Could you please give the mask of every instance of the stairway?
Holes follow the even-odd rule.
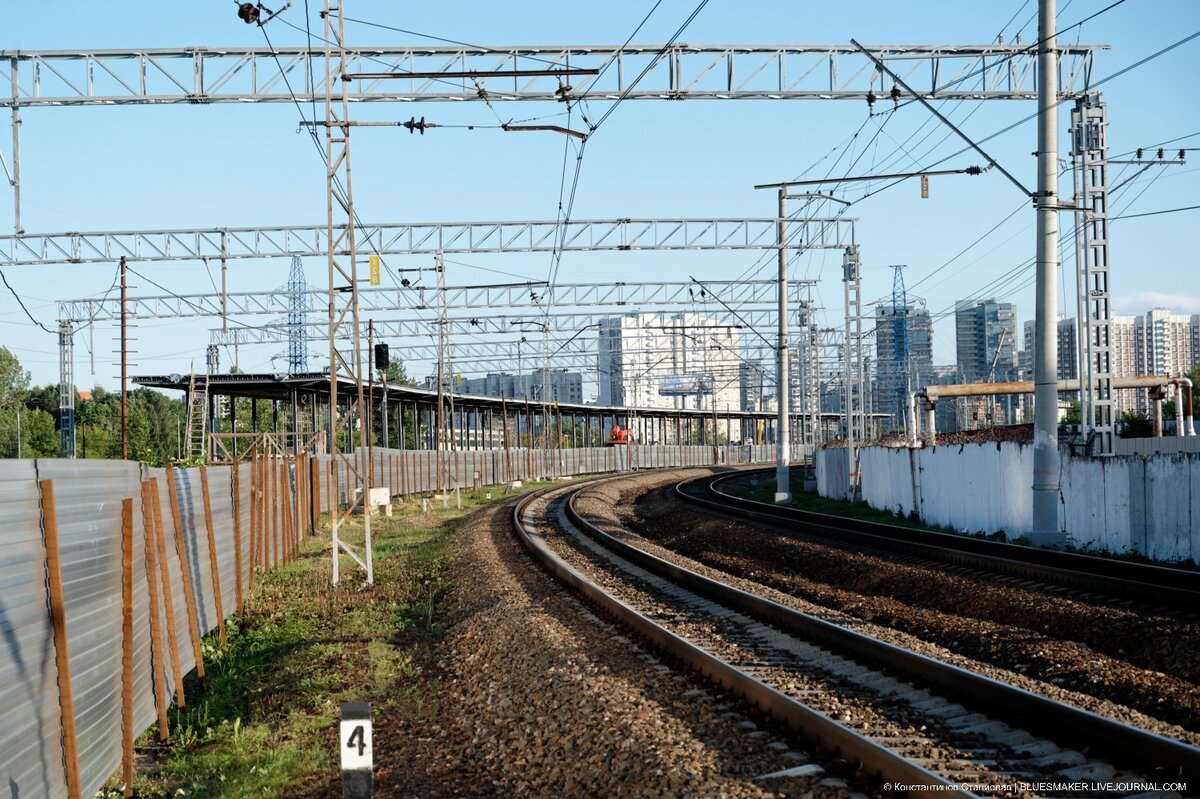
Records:
[[[193,372],[189,382],[185,458],[189,460],[200,458],[207,460],[207,397],[208,379],[207,375],[197,375]]]

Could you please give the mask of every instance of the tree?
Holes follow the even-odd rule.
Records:
[[[1064,417],[1063,423],[1068,424],[1079,424],[1081,421],[1081,406],[1079,401],[1072,401]]]
[[[1153,436],[1153,426],[1149,418],[1144,414],[1137,412],[1122,412],[1119,418],[1119,437],[1124,438],[1143,438]]]
[[[386,372],[388,384],[396,386],[413,386],[417,383],[410,378],[403,363],[397,359],[391,359]]]
[[[30,383],[30,373],[22,368],[18,359],[5,347],[0,346],[0,407],[10,407],[25,399]]]

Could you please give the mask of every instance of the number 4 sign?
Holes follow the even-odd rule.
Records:
[[[342,772],[342,799],[370,799],[373,794],[373,758],[371,716],[369,703],[347,703],[340,704],[340,730],[339,743]]]

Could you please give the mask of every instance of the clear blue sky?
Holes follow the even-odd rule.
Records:
[[[27,232],[321,223],[325,210],[323,168],[291,105],[28,108],[22,138],[23,220]],[[854,102],[624,102],[587,146],[574,217],[698,216],[753,217],[773,215],[776,199],[752,184],[795,177],[855,132],[866,118],[865,104]],[[415,138],[392,130],[355,132],[355,196],[361,218],[369,222],[553,219],[557,204],[563,145],[560,137],[446,130]],[[1035,2],[816,3],[711,1],[680,40],[690,43],[946,43],[983,44],[1024,27],[1024,41],[1036,39]],[[892,264],[907,263],[909,285],[922,280],[1023,203],[1015,188],[994,172],[980,178],[934,179],[932,198],[919,201],[916,182],[905,183],[855,206],[868,300],[891,294]],[[262,33],[236,19],[233,2],[73,2],[8,4],[0,49],[35,49],[263,45]],[[478,44],[621,43],[653,3],[406,3],[348,0],[347,15]],[[1200,314],[1200,263],[1191,233],[1199,221],[1195,211],[1112,223],[1113,285],[1118,313],[1140,313],[1157,304]],[[1114,153],[1200,132],[1200,111],[1192,98],[1200,68],[1200,38],[1103,86]],[[1112,45],[1095,62],[1100,79],[1200,29],[1200,2],[1129,0],[1068,35],[1069,41]],[[559,278],[561,282],[738,277],[760,259],[755,252],[566,254]],[[1033,211],[1024,208],[987,239],[914,291],[937,313],[1016,267],[1033,254]],[[44,324],[55,327],[55,300],[103,293],[113,278],[112,266],[10,268],[5,274]],[[201,368],[210,321],[141,322],[134,373],[186,372],[192,359]],[[1200,192],[1199,151],[1189,165],[1148,172],[1115,198],[1114,211],[1134,213],[1196,204]],[[13,349],[39,383],[58,382],[56,339],[30,325],[6,291],[0,294],[0,343]],[[77,337],[76,383],[114,385],[112,328],[100,326]],[[1033,112],[1030,101],[946,105],[971,136],[981,138]],[[496,123],[484,104],[471,104],[361,107],[360,118],[399,119],[416,112],[440,123]],[[1031,121],[986,145],[995,158],[1029,186],[1035,183],[1035,126]],[[841,318],[840,255],[818,251],[796,259],[795,275],[819,277],[829,325]],[[913,103],[893,116],[856,171],[867,171],[928,119],[927,111]],[[265,290],[285,283],[287,259],[234,262],[231,290]],[[155,280],[180,293],[212,290],[203,264],[179,263],[138,267]],[[665,0],[634,43],[663,43],[695,7],[695,0]],[[547,255],[479,255],[460,260],[537,277],[547,274]],[[347,24],[348,41],[361,46],[425,43],[415,37]],[[1112,0],[1059,0],[1061,28],[1106,7]],[[1033,292],[1023,280],[999,293],[1016,303],[1020,322],[1033,316]],[[936,326],[936,361],[954,360],[951,319]],[[505,118],[556,112],[559,108],[514,102],[497,110]],[[270,370],[273,347],[242,353],[244,370]],[[273,23],[270,33],[276,45],[302,45],[303,34]],[[12,194],[0,183],[0,227],[11,228]],[[461,268],[449,283],[488,282],[487,273]],[[951,136],[921,161],[952,153],[961,146]],[[1060,108],[1060,155],[1065,154],[1069,111]],[[324,285],[324,265],[306,263],[310,283]],[[871,120],[850,152],[852,158],[880,124]],[[304,1],[285,14],[303,28]],[[924,152],[946,133],[939,128],[917,152]],[[979,158],[963,155],[946,166],[975,164]],[[1200,134],[1171,147],[1200,147]],[[6,124],[0,151],[11,156]],[[95,341],[95,375],[86,349]]]

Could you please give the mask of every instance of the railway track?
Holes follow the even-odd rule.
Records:
[[[1190,618],[1200,615],[1200,572],[1079,554],[1033,548],[972,537],[860,520],[769,504],[736,496],[727,491],[728,483],[757,473],[768,474],[770,470],[743,471],[690,479],[675,485],[674,495],[685,502],[710,511],[841,542],[864,549],[899,554],[918,564],[942,563],[999,576],[1012,582],[1029,581],[1091,599],[1102,598],[1125,600],[1125,606]]]
[[[573,506],[579,487],[558,487],[535,493],[514,507],[514,528],[519,539],[545,568],[609,617],[693,671],[697,671],[885,784],[934,786],[968,795],[1059,795],[1071,785],[1096,786],[1098,795],[1147,795],[1147,786],[1200,780],[1200,750],[885,643],[682,568],[610,535],[580,516]],[[1182,795],[1168,784],[1160,796]]]

